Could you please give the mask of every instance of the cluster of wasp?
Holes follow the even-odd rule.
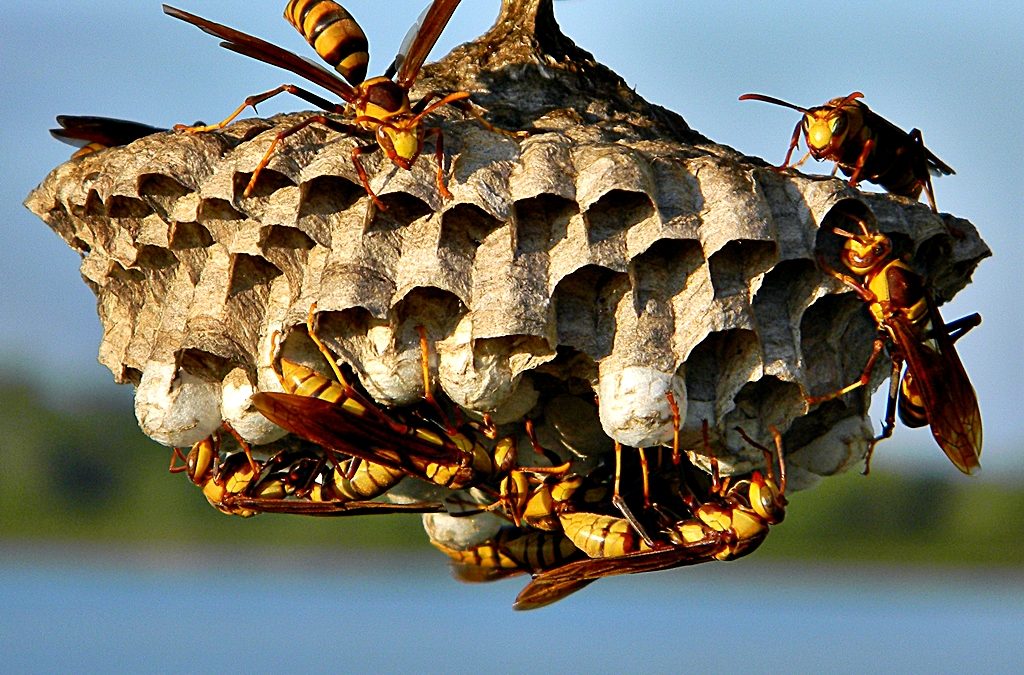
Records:
[[[385,409],[375,403],[318,339],[312,308],[306,331],[323,356],[332,376],[282,356],[275,361],[282,392],[256,392],[251,402],[263,415],[302,441],[272,454],[256,452],[230,428],[172,456],[171,472],[184,471],[218,510],[240,517],[269,512],[324,516],[400,512],[437,513],[457,521],[489,513],[504,524],[480,540],[461,543],[432,536],[434,545],[451,557],[462,579],[485,580],[525,572],[534,576],[515,604],[524,609],[547,605],[603,576],[647,571],[739,557],[753,551],[786,512],[786,475],[781,435],[773,429],[775,449],[764,448],[738,429],[747,443],[765,453],[766,469],[741,478],[721,476],[712,458],[710,477],[691,464],[680,445],[677,406],[673,447],[625,452],[616,444],[615,462],[585,464],[542,448],[529,421],[505,436],[486,418],[469,420],[432,391],[428,340],[421,334],[424,398],[419,404]],[[220,124],[177,128],[185,134],[220,130],[244,110],[286,91],[323,110],[276,135],[245,189],[250,192],[281,142],[313,123],[368,141],[353,148],[351,158],[364,190],[378,209],[387,208],[373,192],[360,156],[381,149],[395,165],[408,171],[432,137],[437,161],[436,189],[447,198],[442,130],[425,126],[424,117],[448,104],[476,118],[488,130],[503,134],[473,110],[468,92],[430,93],[412,104],[409,93],[428,54],[458,5],[460,0],[434,0],[412,30],[384,76],[367,79],[367,37],[346,9],[330,0],[290,0],[284,16],[341,76],[258,38],[165,5],[163,11],[220,38],[225,48],[288,70],[340,97],[342,105],[290,84],[249,97]],[[894,253],[891,239],[878,231],[870,212],[843,214],[853,226],[830,229],[845,240],[839,257],[848,271],[840,272],[819,261],[823,271],[851,289],[867,304],[879,329],[871,356],[859,379],[841,390],[806,397],[812,407],[868,384],[873,368],[887,347],[892,366],[886,419],[877,441],[892,435],[897,412],[907,426],[929,425],[938,444],[961,472],[976,470],[983,438],[977,399],[952,343],[981,321],[976,313],[946,325],[920,276]],[[802,134],[810,157],[834,161],[853,185],[868,180],[896,194],[917,199],[923,191],[936,211],[930,174],[953,172],[924,146],[920,131],[906,132],[869,110],[858,91],[815,108],[803,108],[758,93],[740,96],[797,109],[802,113],[781,170],[788,168]],[[141,124],[106,118],[63,116],[55,136],[84,146],[80,153],[123,144],[160,130]],[[411,501],[388,499],[403,480],[420,480],[438,488],[437,497]],[[714,458],[706,422],[702,450]],[[521,445],[532,450],[530,464],[521,463]]]

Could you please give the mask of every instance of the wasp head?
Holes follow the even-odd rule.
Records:
[[[219,441],[215,433],[193,445],[186,459],[186,474],[195,485],[202,485],[215,472],[219,449]]]
[[[892,252],[892,242],[886,235],[876,232],[849,236],[841,253],[841,259],[845,266],[858,275],[865,275],[888,260]]]
[[[787,500],[784,494],[784,488],[777,485],[773,479],[762,476],[759,472],[754,472],[749,484],[748,498],[752,509],[769,524],[775,524],[780,522],[784,519]]]
[[[860,92],[854,92],[845,97],[833,99],[824,105],[806,110],[803,123],[805,137],[810,153],[816,160],[824,158],[838,158],[841,154],[841,149],[853,125],[852,121],[860,113],[860,105],[854,100],[863,96]]]

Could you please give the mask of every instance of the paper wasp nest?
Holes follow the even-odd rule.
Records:
[[[28,197],[27,205],[83,256],[82,275],[97,294],[104,331],[99,357],[120,382],[136,384],[139,420],[147,434],[164,444],[187,445],[213,432],[223,417],[256,443],[281,434],[245,404],[251,389],[280,390],[270,367],[278,331],[288,352],[308,350],[304,321],[312,302],[318,303],[319,333],[376,400],[404,405],[422,395],[417,326],[424,326],[436,349],[436,383],[466,410],[494,411],[498,422],[538,419],[542,442],[588,456],[608,451],[613,437],[631,447],[666,443],[673,433],[666,391],[685,406],[684,444],[698,449],[701,420],[711,422],[726,470],[745,471],[763,460],[732,431],[737,425],[768,443],[772,423],[783,431],[794,483],[840,471],[861,458],[871,432],[863,402],[835,401],[808,413],[802,396],[855,380],[866,361],[874,329],[863,303],[816,269],[816,255],[830,254],[819,226],[838,210],[869,208],[883,231],[899,235],[941,300],[953,296],[989,251],[971,224],[897,197],[859,193],[839,180],[772,171],[765,163],[698,135],[675,114],[641,100],[625,83],[557,32],[549,2],[507,2],[495,29],[424,70],[415,92],[467,90],[498,126],[532,132],[519,141],[491,132],[448,108],[429,119],[443,127],[451,201],[440,198],[430,147],[409,172],[398,170],[379,152],[364,157],[373,186],[389,209],[372,213],[349,157],[355,139],[313,125],[285,141],[249,199],[241,192],[274,135],[304,115],[238,122],[221,133],[158,135],[61,165]]]

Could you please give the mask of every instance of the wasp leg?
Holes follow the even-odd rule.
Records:
[[[428,130],[424,137],[431,135],[436,136],[435,145],[435,159],[437,167],[436,180],[439,192],[443,199],[449,200],[454,197],[445,184],[444,171],[444,161],[443,134],[440,128],[435,127]]]
[[[644,448],[638,448],[638,451],[640,459],[642,479],[642,483],[644,503],[644,508],[649,509],[651,505],[650,494],[649,471],[647,456]]]
[[[680,410],[672,391],[668,391],[666,395],[672,414],[673,420],[673,438],[672,459],[673,465],[677,466],[681,463],[680,442],[680,435],[681,419]]]
[[[894,434],[897,402],[901,380],[902,361],[897,358],[893,358],[890,376],[890,385],[887,400],[886,414],[881,433],[870,442],[865,458],[865,465],[861,475],[870,475],[870,464],[874,449],[878,442],[889,438]]]
[[[571,465],[571,461],[560,464],[561,460],[555,453],[541,446],[537,438],[533,422],[531,419],[525,419],[524,424],[528,438],[534,451],[538,456],[542,456],[550,462],[552,466],[551,468],[540,468],[535,471],[539,473],[548,473],[559,474],[567,472]]]
[[[316,311],[318,303],[314,301],[310,306],[307,316],[307,333],[331,368],[339,384],[343,387],[345,396],[357,400],[369,411],[386,421],[391,421],[380,409],[377,405],[364,396],[351,385],[345,377],[336,359],[320,338],[316,329],[317,317]],[[332,449],[326,449],[334,466],[340,465],[340,460]],[[353,476],[358,466],[358,461],[354,461],[351,469]]]
[[[613,488],[613,500],[620,497],[620,489],[622,466],[622,447],[620,441],[615,441],[614,445],[615,459],[614,485]]]
[[[853,172],[849,179],[848,184],[852,187],[857,187],[860,181],[864,166],[873,149],[875,144],[873,140],[870,139],[865,142],[861,152],[854,166]]]
[[[885,346],[886,342],[885,338],[880,336],[875,338],[872,352],[864,369],[860,377],[852,383],[834,392],[819,396],[806,396],[805,400],[808,406],[812,406],[818,404],[840,397],[860,387],[867,385],[870,380],[870,375],[875,365]]]
[[[187,459],[182,453],[181,449],[175,446],[172,451],[169,468],[169,472],[174,473],[179,473],[187,470]],[[180,465],[175,464],[179,459],[183,463]]]
[[[239,433],[230,426],[227,422],[222,422],[222,428],[229,432],[234,438],[247,457],[248,461],[253,472],[252,484],[255,485],[260,476],[262,469],[253,457],[249,444],[243,439]]]
[[[467,94],[465,98],[453,99],[450,97],[446,103],[455,107],[465,114],[473,118],[482,126],[487,130],[496,133],[515,139],[522,139],[529,136],[528,131],[511,131],[498,127],[491,123],[478,111],[474,107]]]
[[[438,413],[439,421],[445,429],[446,433],[451,435],[457,433],[457,429],[434,395],[431,384],[429,356],[429,344],[425,327],[421,325],[415,327],[419,334],[421,372],[423,380],[424,394],[423,399]]]
[[[809,151],[795,166],[791,167],[790,163],[793,153],[799,142],[799,138],[803,123],[801,119],[794,129],[786,156],[782,164],[778,167],[774,167],[776,171],[781,172],[789,168],[795,168],[803,164],[810,155]]]
[[[368,175],[359,158],[362,154],[369,154],[377,150],[379,146],[376,144],[363,145],[365,146],[356,145],[352,150],[351,157],[359,178],[365,190],[370,197],[374,206],[382,211],[387,211],[387,207],[378,197],[370,186]]]
[[[326,111],[338,113],[343,112],[343,108],[320,96],[291,84],[285,84],[269,91],[247,97],[237,109],[222,121],[213,125],[190,126],[179,124],[174,126],[174,130],[189,133],[200,133],[222,129],[229,124],[236,118],[248,107],[252,107],[255,112],[257,105],[283,92],[288,92]]]
[[[923,177],[919,178],[919,182],[923,188],[928,202],[933,212],[938,214],[930,172],[927,166],[927,161],[925,158],[924,163]],[[921,157],[927,157],[927,151],[924,146],[922,132],[918,129],[914,127],[908,134],[912,141],[918,145],[921,151]],[[921,191],[919,187],[918,194]]]
[[[629,508],[623,499],[618,494],[612,497],[612,504],[622,513],[624,517],[645,542],[649,547],[655,547],[655,543],[646,530]]]
[[[356,133],[360,130],[352,125],[333,120],[323,115],[314,115],[287,129],[283,130],[276,135],[266,152],[254,171],[243,193],[245,197],[250,196],[254,189],[259,175],[268,164],[275,150],[284,139],[300,131],[313,123],[318,123],[331,129],[343,133]]]

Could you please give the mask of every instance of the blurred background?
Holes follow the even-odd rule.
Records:
[[[1024,473],[1020,459],[1022,379],[1019,251],[1022,198],[1024,10],[1011,3],[903,2],[680,3],[674,0],[559,0],[554,8],[563,31],[650,100],[676,111],[705,136],[776,164],[782,162],[797,113],[736,97],[758,91],[809,107],[859,89],[872,109],[905,129],[920,127],[929,148],[958,172],[934,182],[939,208],[972,220],[996,255],[982,263],[971,285],[942,309],[947,321],[978,310],[985,322],[956,345],[979,394],[986,426],[981,475],[964,478],[949,464],[927,431],[902,428],[877,451],[869,479],[852,473],[793,496],[787,518],[754,556],[734,563],[602,581],[561,603],[523,616],[509,608],[524,579],[468,587],[448,578],[444,556],[431,550],[416,517],[315,520],[266,515],[246,520],[217,514],[183,476],[167,474],[168,450],[144,438],[135,425],[130,388],[117,386],[95,359],[101,333],[93,296],[78,274],[79,257],[21,204],[28,192],[73,151],[48,136],[56,114],[100,114],[162,125],[222,118],[247,95],[295,80],[281,71],[218,48],[215,39],[164,15],[156,2],[6,2],[0,54],[0,136],[3,293],[0,302],[0,654],[20,672],[74,666],[84,670],[137,669],[469,670],[484,658],[497,671],[645,670],[864,670],[1001,670],[1024,661],[1017,623],[1024,617]],[[280,17],[285,0],[178,0],[183,8],[316,58],[302,38]],[[426,0],[347,0],[371,42],[371,74],[383,72]],[[484,32],[497,16],[498,0],[466,0],[442,36],[432,58]],[[302,102],[282,95],[260,107],[261,115],[302,109]],[[831,165],[808,163],[806,171],[828,173]],[[878,391],[873,418],[884,408]]]

